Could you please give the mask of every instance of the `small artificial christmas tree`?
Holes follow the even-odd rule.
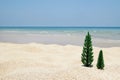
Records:
[[[92,50],[93,50],[92,46],[91,35],[88,33],[90,32],[88,32],[85,38],[83,50],[81,60],[84,65],[84,66],[89,67],[93,66],[91,65],[93,61],[93,54]]]
[[[96,65],[98,69],[104,69],[104,63],[103,54],[102,50],[100,50],[98,58],[97,65]]]

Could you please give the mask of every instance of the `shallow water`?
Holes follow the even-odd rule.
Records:
[[[78,45],[82,46],[83,45],[85,36],[87,33],[89,31],[92,37],[93,43],[94,46],[103,47],[107,47],[120,46],[120,27],[36,27],[32,26],[34,27],[0,27],[0,42],[4,42],[21,43],[31,43],[31,42],[47,44],[58,44],[65,45],[69,44],[74,45]]]

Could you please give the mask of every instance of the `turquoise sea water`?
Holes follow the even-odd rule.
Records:
[[[60,44],[64,45],[68,44],[77,45],[83,45],[84,39],[85,36],[88,31],[89,31],[92,36],[94,43],[95,46],[120,46],[119,43],[120,45],[120,27],[33,27],[35,26],[31,27],[25,27],[21,26],[23,27],[0,27],[0,42],[5,42],[22,43],[31,43],[31,42],[47,44]]]

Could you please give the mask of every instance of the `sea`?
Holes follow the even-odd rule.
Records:
[[[120,27],[77,27],[73,26],[61,27],[60,26],[54,27],[48,26],[50,27],[34,26],[13,26],[15,27],[9,26],[0,26],[0,42],[17,43],[23,44],[24,43],[34,43],[47,44],[51,44],[68,45],[72,45],[83,46],[85,37],[87,33],[88,32],[89,32],[92,38],[92,42],[93,46],[102,47],[120,47]]]

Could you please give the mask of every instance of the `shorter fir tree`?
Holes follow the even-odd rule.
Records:
[[[104,69],[104,63],[103,54],[102,50],[100,50],[98,58],[97,65],[96,65],[98,69]]]

